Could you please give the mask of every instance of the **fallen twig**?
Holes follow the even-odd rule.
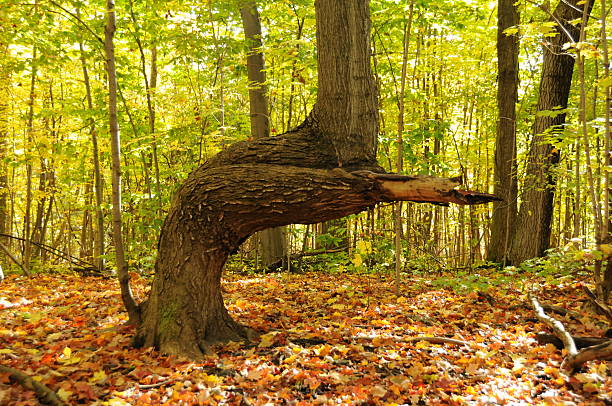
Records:
[[[382,339],[391,339],[397,342],[406,343],[416,342],[421,341],[426,341],[435,344],[453,344],[460,345],[469,346],[469,343],[465,341],[445,337],[429,336],[422,336],[403,338],[396,337],[392,336],[388,337],[380,336],[359,336],[355,338],[367,340]]]
[[[35,380],[31,377],[23,372],[16,369],[0,365],[0,372],[9,374],[9,379],[14,382],[29,390],[34,391],[39,401],[43,404],[54,406],[66,406],[66,404],[58,397],[56,393],[45,385]]]
[[[174,378],[170,379],[166,379],[168,380],[158,382],[154,384],[138,384],[138,388],[141,389],[149,389],[156,388],[172,383],[177,380]]]
[[[535,295],[530,291],[528,295],[531,302],[537,318],[543,323],[549,326],[557,337],[563,342],[564,346],[568,353],[568,355],[577,355],[577,350],[576,345],[571,335],[567,331],[561,322],[545,314],[543,309]]]

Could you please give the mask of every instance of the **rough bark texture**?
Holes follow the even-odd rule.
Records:
[[[318,0],[316,4],[320,88],[317,104],[306,122],[296,130],[281,136],[234,144],[191,173],[176,195],[161,232],[155,278],[149,300],[143,305],[144,317],[135,340],[136,345],[154,346],[164,352],[198,358],[214,342],[248,338],[248,330],[233,320],[225,309],[221,295],[220,278],[226,259],[248,236],[263,229],[296,223],[309,224],[335,219],[361,211],[382,201],[403,200],[469,203],[491,201],[492,196],[454,190],[460,180],[377,174],[380,169],[374,158],[377,127],[377,110],[373,80],[370,69],[368,1]]]
[[[494,194],[503,198],[503,202],[494,203],[491,228],[491,243],[488,249],[488,259],[495,262],[505,262],[512,237],[512,230],[516,222],[517,208],[517,195],[518,191],[516,177],[516,112],[517,92],[519,80],[518,69],[519,40],[518,35],[506,35],[504,31],[519,24],[519,16],[517,7],[514,0],[498,0],[498,25],[497,40],[498,74],[497,102],[499,118],[497,129],[495,157],[495,179]]]
[[[554,170],[560,159],[560,152],[550,141],[551,135],[561,131],[565,122],[566,113],[554,114],[538,114],[535,119],[526,172],[526,176],[522,192],[522,203],[510,253],[510,262],[517,264],[525,260],[544,255],[545,250],[549,248],[555,184],[556,182]],[[553,14],[554,20],[563,24],[556,27],[557,35],[549,38],[544,48],[544,57],[537,108],[538,112],[549,112],[560,107],[566,108],[570,90],[575,59],[563,50],[563,43],[577,41],[580,29],[580,25],[572,25],[568,21],[582,18],[582,6],[578,0],[560,1]],[[571,35],[571,40],[567,34]]]

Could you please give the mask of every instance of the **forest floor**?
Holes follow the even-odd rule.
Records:
[[[580,317],[558,317],[574,335],[602,336],[608,326],[604,319],[585,309],[583,294],[576,282],[551,286],[532,278],[527,284],[524,278],[493,287],[486,292],[468,289],[464,292],[438,286],[441,275],[406,276],[399,296],[394,295],[392,279],[389,275],[336,273],[241,275],[229,273],[224,280],[224,295],[228,309],[237,320],[266,334],[253,344],[231,343],[219,347],[201,363],[162,355],[150,349],[130,348],[131,328],[119,327],[125,320],[116,280],[70,275],[39,275],[29,279],[10,275],[0,286],[0,365],[18,368],[54,390],[67,404],[119,405],[200,404],[257,405],[364,404],[491,405],[552,404],[612,404],[612,364],[592,361],[570,378],[559,370],[563,354],[552,345],[538,345],[534,334],[548,329],[537,321],[526,298],[526,288],[540,286],[539,300],[544,304],[558,305],[579,313]],[[34,394],[10,382],[7,374],[0,373],[0,405],[37,405]],[[408,341],[415,336],[440,336],[466,341],[468,345]],[[141,300],[146,296],[147,279],[136,277],[134,290]]]

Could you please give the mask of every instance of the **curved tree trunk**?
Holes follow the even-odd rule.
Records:
[[[560,151],[548,139],[552,134],[562,131],[566,116],[565,111],[558,114],[537,114],[533,127],[533,136],[528,156],[525,182],[523,186],[521,207],[509,257],[511,263],[517,264],[531,258],[542,256],[549,247],[553,209],[554,192],[556,181],[555,168],[560,158]],[[583,4],[577,0],[569,1],[560,1],[553,14],[553,21],[562,23],[562,27],[556,26],[556,36],[549,38],[549,42],[544,48],[544,57],[537,108],[537,112],[549,112],[560,107],[566,109],[570,91],[575,59],[562,48],[565,43],[577,41],[581,25],[573,25],[569,22],[581,18]]]
[[[336,0],[318,0],[316,4],[319,75],[319,90],[317,103],[308,119],[295,131],[279,136],[234,144],[191,173],[176,195],[161,232],[156,272],[149,300],[143,306],[143,321],[134,340],[136,345],[154,346],[164,352],[198,358],[214,342],[248,338],[248,330],[232,319],[223,304],[220,281],[225,260],[250,234],[267,228],[296,223],[310,224],[334,219],[361,211],[382,201],[403,200],[473,204],[492,200],[492,196],[454,190],[460,180],[378,174],[371,171],[382,171],[375,160],[377,125],[377,108],[374,84],[369,62],[369,5],[367,0],[344,1]]]

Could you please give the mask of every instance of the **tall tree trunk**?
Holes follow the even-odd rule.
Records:
[[[265,68],[264,56],[262,50],[263,44],[260,18],[256,3],[251,0],[243,4],[240,10],[246,39],[249,47],[247,58],[247,71],[249,86],[251,136],[255,139],[270,137],[270,130]],[[262,267],[266,267],[283,261],[286,255],[287,247],[286,247],[283,228],[271,228],[260,232]]]
[[[612,167],[612,151],[611,116],[611,90],[609,81],[610,75],[610,65],[606,26],[606,15],[602,15],[601,22],[601,30],[602,50],[604,73],[604,79],[608,80],[603,88],[604,96],[604,136],[605,154],[604,161],[609,168]],[[602,230],[602,240],[604,244],[612,244],[612,192],[611,173],[607,170],[604,180],[603,222],[605,230]],[[604,294],[604,298],[607,302],[612,291],[612,258],[608,255],[606,268],[604,274],[604,284],[603,288]],[[606,0],[602,0],[601,4],[602,10],[607,10],[606,5]]]
[[[408,54],[414,7],[414,0],[411,0],[409,8],[409,14],[407,19],[404,23],[403,38],[403,51],[399,93],[397,96],[398,100],[397,149],[396,165],[398,173],[403,173],[403,156],[404,152],[403,143],[404,130],[405,94],[407,74]],[[394,205],[394,225],[395,265],[395,294],[400,295],[400,276],[402,265],[402,214],[402,203],[399,202]]]
[[[549,247],[556,177],[554,172],[560,158],[560,151],[554,144],[549,142],[549,134],[562,131],[566,116],[565,111],[557,114],[537,114],[533,126],[533,135],[528,156],[525,181],[523,187],[521,207],[509,257],[510,262],[517,264],[531,258],[542,256]],[[537,112],[549,112],[560,107],[566,109],[570,90],[575,59],[562,48],[565,43],[577,41],[580,30],[580,24],[573,25],[568,22],[582,18],[582,4],[579,0],[560,1],[553,14],[553,20],[562,24],[555,27],[556,35],[548,38],[548,42],[544,48],[544,55],[537,107]]]
[[[32,163],[30,158],[26,163],[26,205],[24,217],[24,229],[23,236],[24,240],[23,263],[25,268],[29,270],[32,246],[30,238],[31,234],[32,179]],[[27,148],[33,148],[33,129],[34,107],[35,88],[36,84],[37,66],[36,57],[37,59],[37,49],[34,45],[32,55],[31,73],[30,88],[30,92],[28,102],[29,106],[27,120]]]
[[[9,85],[10,75],[8,69],[0,66],[0,234],[7,234],[7,227],[9,216],[8,197],[8,168],[4,159],[8,157],[8,138],[9,134],[8,127],[9,97]],[[8,43],[5,43],[0,54],[3,58],[7,58],[9,55]],[[4,237],[0,237],[0,243],[5,245],[9,244]],[[0,255],[4,256],[3,250]]]
[[[109,112],[109,128],[111,139],[112,169],[112,205],[113,227],[113,238],[115,249],[115,257],[121,292],[122,299],[128,313],[131,323],[138,323],[140,319],[140,311],[133,297],[129,284],[129,276],[127,264],[125,257],[122,229],[121,206],[121,160],[120,137],[117,113],[117,83],[113,37],[116,29],[115,20],[115,7],[114,0],[106,0],[105,46],[106,64],[109,94],[108,108]]]
[[[498,74],[497,102],[499,118],[498,117],[495,157],[495,176],[494,193],[505,200],[494,203],[491,228],[491,242],[488,253],[488,260],[496,262],[505,262],[509,250],[517,213],[516,151],[516,104],[518,97],[518,64],[519,42],[518,34],[508,35],[503,31],[519,24],[519,16],[517,4],[512,0],[498,0],[498,25],[497,40]]]
[[[369,2],[365,0],[346,1],[334,0],[318,0],[316,4],[319,83],[317,101],[308,119],[299,128],[281,136],[234,144],[191,173],[176,195],[161,232],[156,272],[149,299],[143,306],[144,317],[136,335],[135,344],[156,347],[165,352],[199,358],[210,343],[248,337],[248,330],[232,319],[223,304],[220,282],[224,264],[229,254],[237,250],[240,244],[253,233],[267,228],[296,223],[311,224],[359,212],[381,201],[406,200],[473,203],[489,201],[492,197],[454,190],[458,180],[381,174],[372,171],[382,171],[375,160],[378,113],[375,88],[370,65],[369,30]]]
[[[103,192],[101,168],[99,157],[98,138],[97,129],[93,118],[88,119],[90,129],[90,133],[92,144],[92,152],[94,168],[93,172],[95,191],[95,211],[96,221],[94,251],[94,257],[96,261],[96,266],[99,272],[103,272],[105,267],[105,261],[104,259],[105,251],[104,215],[102,210],[103,198]],[[93,105],[91,92],[91,88],[85,54],[82,42],[79,43],[80,54],[84,81],[85,85],[86,93],[87,106],[90,112],[93,112]],[[77,16],[79,14],[77,9]]]

